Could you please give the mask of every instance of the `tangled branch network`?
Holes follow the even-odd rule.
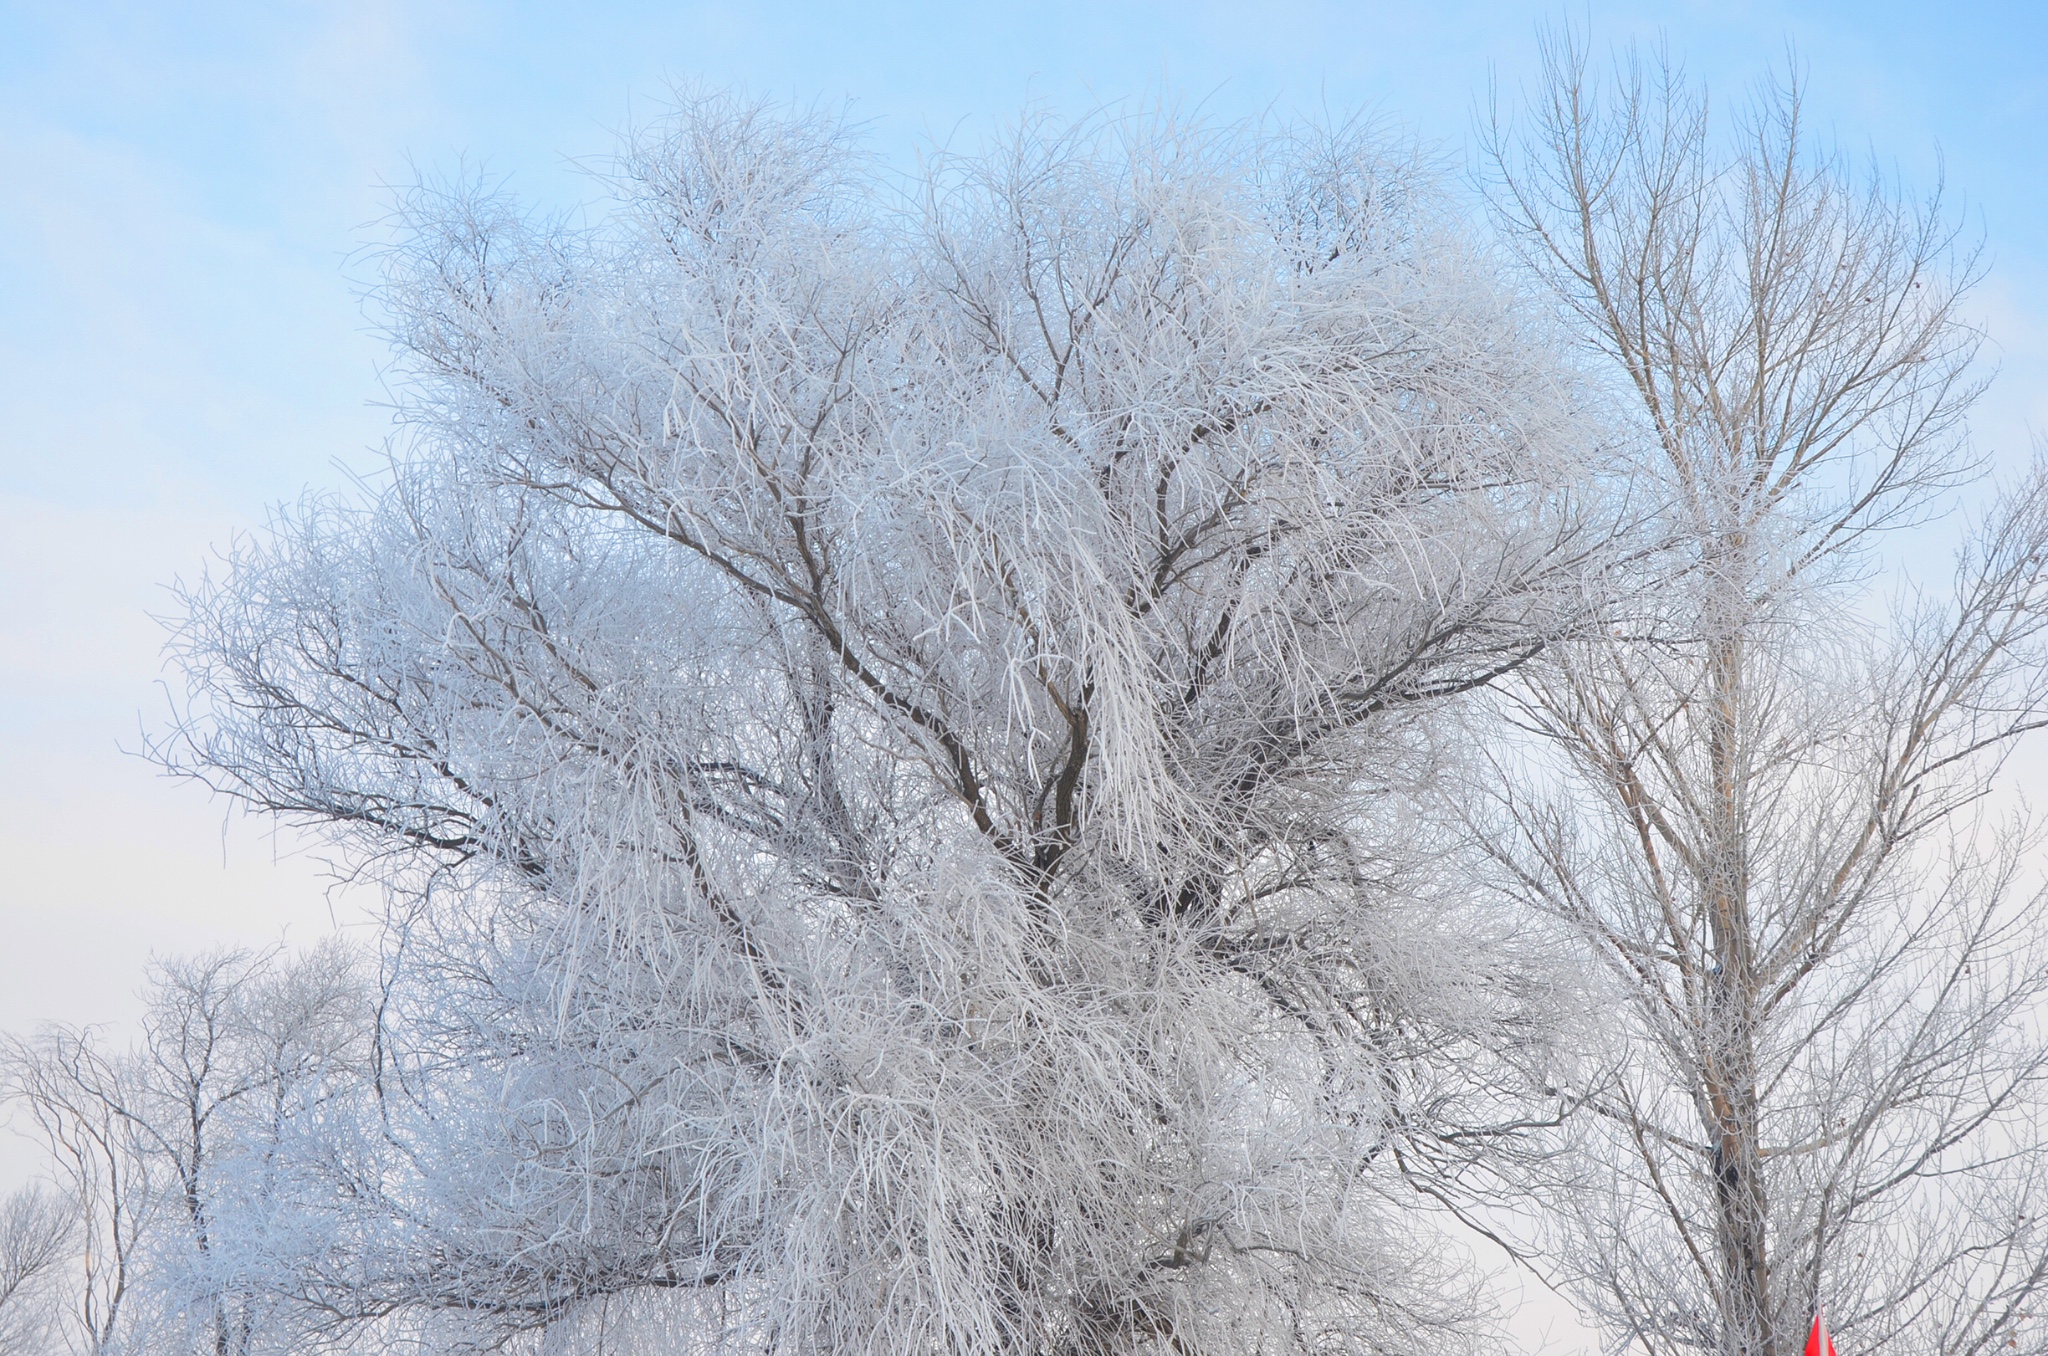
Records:
[[[1547,980],[1454,885],[1418,793],[1462,754],[1436,714],[1535,656],[1590,615],[1616,534],[1597,438],[1560,351],[1416,169],[1357,128],[1212,128],[1163,117],[1027,122],[983,154],[934,156],[906,186],[831,118],[699,97],[627,143],[598,225],[547,225],[492,192],[423,188],[407,198],[385,286],[404,439],[374,490],[289,511],[190,594],[179,644],[194,698],[160,758],[265,810],[318,825],[392,884],[375,1076],[310,1119],[293,1178],[307,1246],[275,1262],[275,1283],[329,1323],[437,1323],[482,1344],[634,1314],[671,1349],[820,1352],[1425,1351],[1469,1337],[1474,1310],[1397,1217],[1513,1132],[1552,1001]]]

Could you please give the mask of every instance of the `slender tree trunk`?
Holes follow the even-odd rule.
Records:
[[[1702,1111],[1711,1150],[1723,1299],[1723,1345],[1727,1356],[1777,1356],[1773,1329],[1767,1237],[1768,1211],[1759,1134],[1757,1058],[1757,983],[1754,939],[1749,910],[1749,880],[1744,784],[1744,642],[1740,617],[1709,627],[1708,686],[1710,805],[1706,888],[1713,964],[1707,976],[1702,1068]]]

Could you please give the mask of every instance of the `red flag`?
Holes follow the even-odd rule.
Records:
[[[1836,1356],[1835,1348],[1824,1321],[1824,1316],[1817,1314],[1805,1347],[1805,1356]]]

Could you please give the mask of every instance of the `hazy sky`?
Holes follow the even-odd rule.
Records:
[[[349,263],[386,204],[385,184],[468,157],[548,202],[591,196],[573,162],[606,152],[622,124],[657,107],[671,79],[808,99],[848,97],[887,151],[908,156],[923,139],[964,140],[1033,99],[1064,109],[1160,90],[1229,117],[1267,107],[1374,107],[1461,161],[1491,78],[1509,98],[1534,64],[1534,25],[1565,10],[1521,3],[966,4],[618,3],[91,4],[81,0],[0,1],[0,863],[0,1029],[52,1018],[125,1020],[150,953],[312,935],[331,917],[317,865],[124,753],[159,718],[162,588],[281,500],[343,479],[337,464],[367,465],[388,424],[377,405],[380,347],[365,323]],[[1569,10],[1604,44],[1661,34],[1726,105],[1792,45],[1808,70],[1814,121],[1852,151],[1872,154],[1923,189],[1945,171],[1952,199],[1985,236],[1991,271],[1976,301],[2004,368],[1977,428],[2000,453],[2022,453],[2030,426],[2048,429],[2048,3],[1721,3],[1598,3]]]

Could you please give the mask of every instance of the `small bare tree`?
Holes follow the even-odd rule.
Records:
[[[118,1107],[177,1208],[161,1211],[149,1241],[152,1350],[167,1351],[179,1339],[216,1356],[292,1350],[296,1329],[284,1312],[297,1249],[293,1167],[287,1161],[296,1118],[310,1116],[329,1098],[353,1091],[364,1070],[369,1032],[367,993],[345,948],[331,939],[303,956],[224,950],[158,962],[151,970],[142,1042],[129,1060],[128,1098]]]
[[[61,1301],[60,1278],[71,1257],[77,1215],[69,1200],[39,1184],[19,1189],[0,1202],[0,1356],[44,1356],[57,1338],[57,1308]]]
[[[294,1350],[297,1331],[285,1315],[299,1251],[291,1146],[300,1119],[361,1081],[369,1031],[367,995],[345,950],[330,942],[299,958],[228,950],[158,962],[151,967],[141,1041],[133,1050],[110,1050],[96,1031],[56,1027],[7,1048],[9,1090],[43,1137],[80,1208],[63,1258],[77,1290],[70,1344],[92,1353],[185,1350],[227,1356]]]
[[[1498,221],[1609,373],[1659,484],[1670,578],[1606,636],[1572,645],[1522,689],[1521,721],[1548,746],[1550,790],[1508,794],[1494,840],[1522,895],[1573,929],[1606,967],[1621,1040],[1609,1077],[1576,1087],[1578,1174],[1552,1185],[1563,1233],[1546,1240],[1548,1266],[1615,1333],[1656,1351],[1788,1356],[1822,1304],[1847,1349],[1952,1356],[2039,1345],[2048,1238],[2040,1228],[2043,949],[2017,895],[2026,835],[1978,812],[2016,738],[2043,722],[2048,493],[2040,473],[2005,490],[1964,551],[1952,595],[1909,592],[1886,619],[1865,586],[1876,531],[1936,515],[1943,495],[1976,476],[1963,428],[1979,337],[1958,309],[1973,266],[1936,202],[1915,203],[1812,146],[1795,84],[1769,84],[1737,119],[1727,151],[1710,134],[1705,100],[1667,64],[1645,72],[1631,55],[1608,90],[1588,78],[1584,51],[1568,39],[1546,46],[1543,82],[1522,137],[1494,134]]]
[[[0,1087],[48,1148],[57,1177],[76,1208],[75,1252],[61,1337],[72,1351],[98,1356],[114,1351],[129,1322],[143,1233],[154,1203],[150,1173],[132,1121],[120,1110],[129,1099],[121,1060],[107,1051],[94,1031],[51,1027],[32,1040],[7,1037],[0,1045]]]

